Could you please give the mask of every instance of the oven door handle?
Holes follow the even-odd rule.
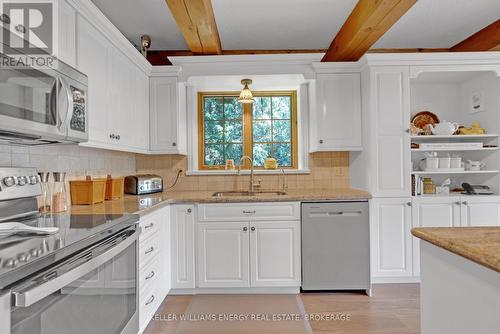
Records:
[[[134,230],[135,231],[110,249],[103,250],[102,253],[95,254],[98,256],[88,258],[79,254],[67,260],[56,268],[62,268],[66,265],[72,267],[67,271],[59,274],[54,268],[40,274],[36,277],[41,277],[43,282],[37,285],[28,284],[24,290],[22,285],[12,288],[13,306],[20,307],[28,307],[66,286],[71,283],[93,271],[125,250],[138,239],[138,231]],[[102,243],[97,245],[106,245],[106,240]]]

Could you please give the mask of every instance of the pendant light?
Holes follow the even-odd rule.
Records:
[[[244,86],[239,96],[238,101],[239,102],[243,104],[249,104],[254,103],[254,99],[251,91],[247,85],[252,84],[252,80],[250,79],[245,79],[241,80],[241,85],[245,85]]]

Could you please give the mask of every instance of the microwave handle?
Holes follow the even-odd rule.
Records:
[[[54,272],[54,268],[40,275],[47,276],[46,281],[34,287],[30,286],[27,290],[23,290],[21,284],[18,291],[15,286],[12,289],[12,301],[14,307],[28,307],[57,291],[63,288],[69,284],[93,271],[125,250],[138,239],[138,233],[136,229],[134,232],[111,249],[104,250],[101,254],[86,261],[86,257],[79,260],[80,254],[68,259],[58,267],[64,267],[65,264],[72,267],[62,274],[51,279],[50,276]],[[103,244],[108,243],[105,240]]]
[[[64,77],[60,77],[57,79],[61,82],[62,92],[60,93],[64,95],[61,97],[67,101],[67,105],[64,120],[62,119],[61,114],[64,110],[58,110],[59,123],[58,128],[59,131],[65,130],[68,128],[72,115],[74,108],[74,103],[72,94],[71,89],[68,83]]]

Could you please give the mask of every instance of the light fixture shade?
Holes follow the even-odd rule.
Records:
[[[248,79],[243,79],[241,82],[244,86],[239,96],[238,101],[239,102],[245,104],[249,104],[254,103],[254,100],[253,95],[251,91],[248,86],[248,85],[252,83],[252,80]]]

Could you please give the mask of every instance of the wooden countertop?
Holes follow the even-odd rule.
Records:
[[[443,228],[437,227],[435,228],[416,228],[412,229],[412,234],[417,237],[430,243],[475,262],[500,273],[500,227],[457,227]]]
[[[319,201],[352,200],[366,200],[372,198],[368,192],[356,189],[347,188],[345,189],[333,189],[329,190],[319,189],[302,190],[298,191],[288,191],[286,195],[278,195],[264,194],[253,196],[245,196],[213,197],[213,191],[203,191],[181,192],[171,191],[155,194],[138,196],[126,195],[120,200],[107,201],[103,203],[89,206],[80,205],[71,207],[71,214],[117,214],[130,213],[143,215],[169,204],[196,203],[221,203],[244,202],[263,202],[286,201]]]

